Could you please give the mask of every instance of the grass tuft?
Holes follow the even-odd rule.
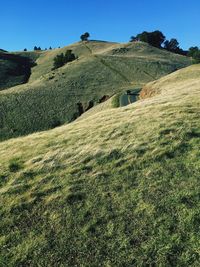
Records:
[[[23,168],[23,163],[19,160],[21,159],[15,158],[14,158],[9,161],[9,165],[8,167],[10,172],[17,172]]]

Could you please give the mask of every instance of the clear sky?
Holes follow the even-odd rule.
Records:
[[[35,45],[43,48],[51,46],[54,47],[63,46],[78,41],[80,35],[87,30],[91,35],[91,39],[105,40],[109,41],[126,42],[129,40],[131,35],[135,35],[143,31],[161,30],[165,35],[169,39],[174,37],[178,39],[181,47],[185,49],[195,45],[200,46],[200,0],[103,0],[9,0],[0,0],[0,23],[1,27],[0,38],[0,48],[11,51],[21,50],[25,48],[32,49]]]

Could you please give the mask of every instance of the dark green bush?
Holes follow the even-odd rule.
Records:
[[[16,172],[23,168],[23,166],[22,162],[18,161],[20,160],[15,158],[9,161],[9,171],[12,172]]]
[[[155,47],[161,48],[161,46],[165,40],[165,38],[164,34],[160,31],[156,30],[158,31],[148,32],[145,31],[141,33],[136,36],[136,40],[137,40],[148,43],[149,44]]]
[[[193,63],[195,64],[200,63],[200,50],[197,46],[195,47],[190,47],[188,52],[188,56],[191,56],[193,59]]]
[[[91,35],[87,32],[86,32],[80,36],[81,41],[88,41],[88,39],[90,36]]]
[[[54,58],[54,64],[53,69],[55,69],[59,68],[63,66],[69,62],[71,62],[75,60],[76,58],[76,57],[72,52],[72,50],[67,50],[65,54],[63,53],[62,53],[58,55]]]

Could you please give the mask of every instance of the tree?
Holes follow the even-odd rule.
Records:
[[[64,62],[65,64],[72,61],[76,59],[75,55],[72,53],[72,50],[67,50],[64,56]]]
[[[200,63],[200,49],[196,46],[194,47],[190,47],[188,52],[188,56],[190,56],[194,59],[194,63]]]
[[[61,67],[65,64],[64,55],[62,52],[61,54],[56,56],[54,59],[54,65],[53,69],[56,69]]]
[[[41,51],[41,47],[34,46],[34,51]]]
[[[200,63],[200,50],[199,50],[193,54],[194,63]]]
[[[138,41],[138,38],[134,36],[131,36],[130,38],[130,42],[134,42]]]
[[[88,41],[88,39],[90,36],[91,35],[87,32],[86,32],[80,36],[80,39],[83,41]]]
[[[136,36],[136,38],[140,41],[144,42],[149,43],[149,34],[151,34],[145,31],[141,33]]]
[[[26,52],[27,50],[25,47],[24,51]]]
[[[176,40],[178,39],[172,38],[169,42],[169,40],[166,40],[164,43],[164,49],[166,49],[168,51],[178,54],[182,55],[187,56],[188,53],[179,47],[179,42]]]
[[[49,50],[52,50],[52,47],[50,45]]]
[[[151,32],[147,32],[145,31],[137,35],[136,38],[140,41],[145,42],[155,47],[160,48],[161,48],[162,45],[165,40],[165,38],[164,34],[160,31],[156,30],[158,31]]]
[[[177,39],[173,38],[169,41],[167,39],[164,43],[164,48],[169,51],[174,52],[175,52],[179,51],[180,47],[179,49],[179,41],[178,43]]]
[[[199,51],[199,49],[196,45],[195,47],[190,47],[188,51],[188,56],[194,57],[193,56],[194,54]]]

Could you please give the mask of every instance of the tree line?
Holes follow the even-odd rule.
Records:
[[[182,50],[184,49],[180,48],[179,43],[176,38],[173,38],[169,40],[167,40],[165,36],[161,31],[157,30],[156,31],[150,32],[145,31],[136,35],[137,36],[131,36],[130,41],[131,42],[136,42],[138,41],[145,42],[151,45],[160,49],[164,49],[171,52],[182,55],[189,56],[193,58],[195,63],[200,63],[200,50],[197,46],[193,47],[190,47],[189,50]]]

